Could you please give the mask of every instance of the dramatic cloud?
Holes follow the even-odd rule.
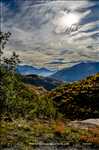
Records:
[[[34,0],[12,0],[14,1],[8,0],[4,0],[0,3],[2,10],[2,14],[1,25],[3,31],[11,31],[12,35],[5,51],[5,55],[9,56],[14,49],[20,56],[24,63],[55,68],[59,64],[59,68],[68,66],[77,62],[85,60],[94,60],[99,61],[99,1],[86,1],[88,0],[80,1],[64,1],[38,0],[40,1]]]

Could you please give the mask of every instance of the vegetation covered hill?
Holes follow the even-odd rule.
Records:
[[[50,91],[49,97],[51,97],[53,101],[59,112],[61,112],[66,118],[73,119],[78,119],[95,118],[99,118],[99,73],[98,73],[94,76],[90,76],[85,79],[86,80],[80,80],[82,81],[75,82],[71,84],[66,84],[63,86],[57,88],[51,92]]]
[[[34,117],[43,118],[48,118],[46,117],[53,118],[63,116],[64,118],[73,119],[71,120],[77,119],[98,118],[99,116],[99,73],[98,73],[94,76],[87,77],[85,80],[83,80],[70,84],[65,84],[55,89],[50,92],[46,91],[45,89],[41,87],[36,87],[34,84],[33,86],[22,82],[23,78],[21,76],[6,70],[6,69],[1,67],[0,69],[1,73],[2,86],[1,87],[1,116],[7,114],[5,115],[16,117],[20,116],[28,118]]]
[[[45,118],[48,117],[54,117],[55,113],[55,109],[53,105],[53,103],[51,99],[47,99],[47,97],[44,97],[43,93],[44,94],[46,95],[46,90],[45,90],[42,88],[38,88],[34,86],[27,85],[22,82],[22,77],[16,74],[6,70],[5,68],[1,67],[0,66],[1,77],[1,81],[2,85],[0,86],[1,102],[1,107],[0,111],[1,117],[4,116],[6,116],[10,118],[14,117],[15,118],[20,117],[20,116],[25,118],[38,117],[38,118],[41,117]]]
[[[36,75],[26,75],[22,77],[22,80],[24,83],[34,85],[38,87],[42,87],[47,90],[51,90],[61,85],[62,84],[64,83],[61,81],[59,81],[55,79],[48,77],[44,77]]]

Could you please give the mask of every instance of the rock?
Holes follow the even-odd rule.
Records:
[[[69,125],[74,127],[77,128],[86,129],[90,128],[94,128],[98,126],[99,126],[99,119],[98,118],[96,119],[88,119],[80,121],[74,120],[76,121],[71,121],[69,124]]]

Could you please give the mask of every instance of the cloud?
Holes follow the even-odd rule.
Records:
[[[53,67],[54,64],[48,62],[54,62],[61,57],[64,61],[57,64],[61,67],[69,66],[70,63],[63,63],[70,61],[73,63],[76,61],[89,60],[98,60],[99,58],[99,21],[99,2],[81,1],[52,1],[48,0],[48,1],[43,0],[39,1],[25,0],[17,0],[12,3],[12,1],[8,3],[2,3],[2,13],[3,11],[2,19],[2,23],[1,21],[3,31],[11,31],[12,35],[6,49],[6,54],[10,54],[12,50],[15,50],[20,56],[23,62],[26,63],[41,66]],[[78,25],[79,27],[77,31],[73,31],[69,34],[67,33],[64,25],[60,23],[57,18],[61,18],[65,14],[69,13],[76,13],[79,17],[79,21]],[[12,5],[15,7],[13,9]]]

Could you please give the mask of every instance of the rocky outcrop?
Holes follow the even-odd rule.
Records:
[[[88,119],[80,121],[74,120],[76,121],[71,121],[69,124],[69,126],[71,126],[82,129],[94,128],[99,127],[99,118],[95,119]]]

